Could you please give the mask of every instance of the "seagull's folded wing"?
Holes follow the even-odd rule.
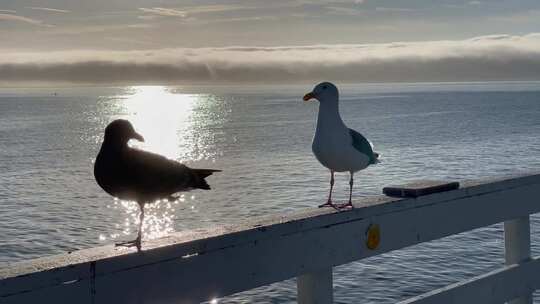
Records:
[[[370,160],[370,163],[373,164],[377,162],[377,159],[378,155],[377,155],[373,152],[372,145],[363,135],[356,131],[352,129],[349,129],[349,132],[352,138],[352,143],[355,149],[364,154],[368,156]]]
[[[145,196],[156,198],[161,198],[169,196],[179,191],[183,191],[188,190],[193,187],[195,180],[192,170],[188,167],[178,162],[156,154],[131,148],[129,155],[129,161],[125,162],[130,164],[130,171],[133,172],[132,181],[139,191],[146,194]]]

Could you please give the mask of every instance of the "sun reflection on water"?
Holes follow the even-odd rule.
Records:
[[[142,148],[174,159],[180,158],[188,158],[194,156],[192,151],[188,151],[189,146],[181,144],[184,138],[188,137],[191,130],[192,124],[191,116],[192,114],[196,96],[187,94],[175,94],[170,92],[166,87],[160,86],[142,86],[131,88],[135,93],[122,100],[123,104],[127,111],[128,117],[136,129],[145,139],[145,143],[136,143],[136,145]]]
[[[195,196],[188,196],[181,194],[175,201],[163,200],[159,200],[153,203],[145,205],[145,215],[144,222],[142,226],[143,235],[143,239],[153,239],[165,236],[174,231],[175,212],[179,209],[189,210],[194,211],[195,207]],[[121,223],[115,223],[116,233],[111,233],[108,237],[103,234],[99,235],[99,241],[105,241],[108,239],[118,239],[130,235],[136,234],[139,221],[139,217],[140,211],[137,203],[132,201],[124,201],[115,198],[112,204],[107,205],[107,208],[124,211],[126,216]]]

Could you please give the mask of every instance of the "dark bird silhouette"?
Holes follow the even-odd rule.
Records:
[[[220,172],[220,170],[208,169],[192,169],[178,162],[153,153],[132,148],[127,144],[130,139],[135,139],[139,141],[144,141],[143,137],[135,131],[130,121],[119,119],[112,122],[106,127],[104,140],[94,165],[94,175],[97,182],[104,191],[113,196],[123,200],[136,201],[140,208],[140,218],[137,238],[133,241],[121,243],[116,245],[136,246],[140,252],[141,247],[142,225],[144,218],[144,205],[160,199],[171,198],[178,192],[194,189],[204,189],[209,191],[210,187],[204,179],[215,172]]]

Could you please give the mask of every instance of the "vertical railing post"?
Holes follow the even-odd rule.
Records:
[[[297,300],[298,304],[329,304],[333,303],[333,286],[332,267],[304,274],[297,277]]]
[[[530,225],[529,216],[525,216],[517,219],[506,221],[504,223],[505,249],[505,259],[506,265],[509,265],[523,262],[531,258],[530,251]],[[532,304],[532,293],[507,302],[510,304]]]

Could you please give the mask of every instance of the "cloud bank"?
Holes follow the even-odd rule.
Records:
[[[186,17],[187,15],[188,14],[184,11],[177,10],[168,8],[154,7],[152,8],[139,8],[139,10],[146,13],[153,14],[161,16],[174,17]]]
[[[34,10],[46,11],[47,12],[64,13],[69,13],[70,11],[68,10],[52,8],[44,7],[27,7]]]
[[[0,21],[13,21],[26,23],[39,26],[44,26],[49,27],[52,25],[49,25],[40,20],[30,18],[13,14],[12,13],[6,14],[2,13],[2,11],[0,11]]]
[[[42,83],[91,84],[188,84],[237,83],[301,83],[325,80],[344,82],[400,82],[455,81],[524,80],[540,80],[540,32],[521,36],[497,35],[478,37],[467,40],[389,43],[385,44],[330,45],[272,47],[185,48],[130,51],[70,51],[35,53],[0,52],[0,84]]]

